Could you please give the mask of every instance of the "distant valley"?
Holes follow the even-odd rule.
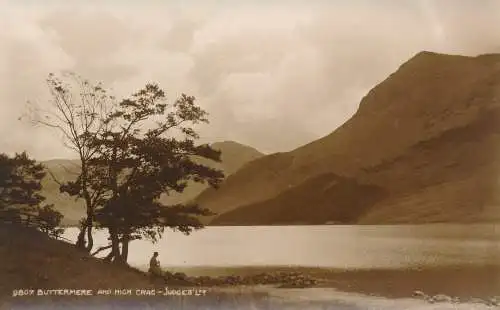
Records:
[[[43,162],[49,172],[42,182],[43,188],[42,194],[46,197],[48,203],[54,203],[56,209],[63,213],[64,217],[63,222],[64,226],[73,226],[78,225],[79,220],[85,216],[85,205],[82,199],[77,200],[59,192],[59,184],[54,180],[53,176],[60,182],[70,181],[76,178],[80,170],[79,160],[72,160],[58,159]],[[219,163],[208,160],[197,160],[208,166],[222,170],[226,176],[230,175],[249,162],[264,155],[252,147],[229,141],[212,143],[213,148],[221,151],[221,162]],[[170,195],[165,195],[161,198],[164,203],[173,204],[187,202],[192,200],[200,193],[207,188],[208,185],[191,182],[182,193],[174,193]]]

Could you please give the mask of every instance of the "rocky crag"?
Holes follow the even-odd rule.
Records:
[[[485,55],[470,57],[421,52],[402,65],[399,69],[374,88],[363,98],[355,115],[343,125],[327,136],[290,152],[269,155],[253,161],[229,177],[219,190],[205,190],[197,199],[200,204],[221,214],[212,221],[213,225],[321,224],[330,223],[384,224],[403,223],[468,222],[499,221],[500,217],[498,190],[500,131],[500,55]]]

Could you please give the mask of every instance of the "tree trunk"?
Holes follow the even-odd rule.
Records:
[[[80,233],[79,234],[75,246],[79,249],[85,250],[85,246],[86,244],[85,239],[86,227],[87,229],[86,225],[82,225],[80,229]]]
[[[92,204],[92,200],[87,187],[88,183],[88,172],[88,168],[87,161],[81,156],[82,171],[81,176],[81,183],[83,196],[86,204],[87,218],[85,224],[87,228],[87,236],[88,242],[87,246],[83,245],[83,247],[89,254],[93,248],[93,244],[92,229],[93,223],[94,209]]]
[[[128,258],[129,244],[130,240],[130,236],[129,235],[125,235],[123,236],[122,245],[122,249],[121,258],[124,263],[127,263]]]
[[[86,226],[87,228],[87,237],[88,243],[86,249],[88,253],[90,253],[93,247],[93,239],[92,232],[93,224],[92,215],[90,212],[87,216]]]
[[[111,251],[112,262],[118,264],[122,264],[123,260],[120,253],[120,240],[118,232],[118,226],[116,218],[112,218],[117,215],[117,203],[119,195],[118,178],[118,171],[116,166],[117,160],[117,156],[118,148],[116,144],[113,147],[112,159],[112,163],[109,167],[110,182],[113,196],[109,202],[108,202],[111,209],[111,215],[112,219],[108,228],[112,245],[112,253]]]
[[[110,235],[112,244],[111,258],[113,263],[122,264],[123,262],[120,252],[120,247],[119,249],[120,241],[117,231],[114,227],[110,227],[109,230]]]

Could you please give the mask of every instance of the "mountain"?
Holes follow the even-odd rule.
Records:
[[[53,179],[52,175],[60,182],[74,180],[80,171],[79,160],[72,160],[58,159],[43,162],[49,172],[42,182],[43,188],[42,193],[47,199],[47,203],[51,203],[55,204],[55,208],[64,214],[63,224],[70,226],[77,225],[79,220],[85,216],[85,204],[81,199],[77,200],[59,192],[59,184]],[[213,148],[221,151],[221,162],[219,163],[204,159],[197,159],[198,162],[214,168],[222,170],[226,176],[230,175],[249,162],[264,155],[253,148],[232,141],[216,142],[211,145]],[[162,202],[171,204],[188,202],[193,199],[209,186],[190,181],[183,193],[175,193],[161,197]]]
[[[327,173],[309,179],[299,185],[284,192],[271,199],[262,202],[241,207],[223,214],[213,221],[219,225],[275,225],[306,224],[315,225],[329,223],[329,224],[350,222],[351,218],[356,218],[363,212],[366,205],[370,205],[388,195],[383,188],[371,185],[359,184],[356,180],[343,177],[331,173]],[[314,212],[307,213],[303,211],[314,208]],[[336,202],[332,207],[332,201]],[[330,220],[325,222],[325,218]]]
[[[311,224],[334,222],[372,224],[491,221],[500,219],[500,210],[496,208],[499,198],[495,191],[498,181],[498,148],[500,144],[500,55],[483,55],[471,57],[420,52],[373,89],[363,98],[355,115],[343,125],[329,135],[290,152],[272,154],[253,161],[226,179],[219,190],[206,190],[196,199],[200,204],[220,214],[211,223],[215,225],[270,224],[298,223]],[[362,196],[365,201],[353,197]]]
[[[219,163],[203,158],[198,158],[197,162],[206,166],[221,170],[223,171],[226,177],[232,174],[249,162],[261,157],[263,154],[251,147],[231,141],[226,141],[222,142],[216,142],[211,145],[213,148],[221,151],[221,162]],[[161,198],[164,203],[171,204],[183,203],[194,200],[199,194],[210,186],[194,182],[189,182],[187,186],[182,193],[170,193],[169,195],[165,195]]]
[[[42,181],[42,189],[41,194],[46,198],[46,202],[54,205],[55,209],[61,212],[64,216],[62,221],[63,225],[72,226],[77,225],[80,219],[85,216],[85,204],[83,200],[79,199],[77,200],[59,191],[59,185],[57,182],[63,183],[68,181],[72,181],[76,179],[80,170],[79,160],[61,159],[56,159],[42,162],[48,173]]]

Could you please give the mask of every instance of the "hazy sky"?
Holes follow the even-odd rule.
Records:
[[[264,152],[287,151],[332,132],[355,112],[362,96],[406,60],[421,50],[474,55],[481,53],[500,52],[500,0],[406,0],[254,1],[117,1],[93,1],[85,0],[43,1],[0,1],[0,153],[26,150],[38,159],[69,157],[55,132],[35,128],[17,120],[29,99],[43,104],[47,98],[45,79],[49,73],[70,70],[94,81],[101,81],[118,96],[129,94],[151,81],[159,82],[171,99],[182,92],[196,96],[200,105],[210,113],[211,124],[202,130],[204,141],[233,140],[253,146]]]

